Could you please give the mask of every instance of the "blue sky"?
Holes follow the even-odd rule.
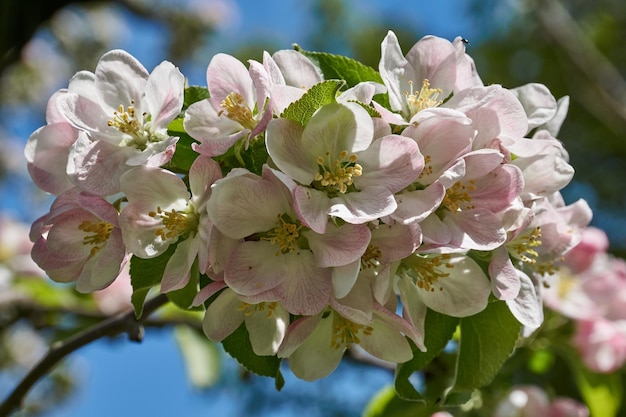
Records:
[[[72,355],[69,362],[77,377],[78,388],[68,402],[44,417],[87,417],[184,415],[188,417],[218,414],[232,416],[249,415],[240,400],[245,390],[255,390],[276,405],[277,411],[272,416],[287,416],[303,413],[308,416],[328,415],[326,407],[343,407],[348,415],[358,415],[370,397],[394,379],[391,373],[377,369],[363,370],[346,363],[342,364],[337,372],[326,379],[313,384],[295,380],[286,369],[287,385],[281,394],[274,392],[272,380],[256,378],[248,385],[239,383],[236,365],[231,361],[226,362],[218,387],[202,394],[192,388],[187,378],[179,350],[169,331],[148,331],[143,343],[135,344],[122,339],[115,341],[102,340],[86,347]],[[307,14],[306,1],[290,1],[268,0],[262,2],[240,0],[235,2],[240,13],[239,21],[219,34],[213,52],[227,51],[237,44],[258,36],[270,37],[288,48],[295,42],[302,44],[315,23]],[[432,34],[451,39],[460,35],[478,42],[485,33],[467,18],[465,0],[436,0],[404,1],[400,0],[362,1],[351,0],[352,4],[361,16],[377,16],[385,13],[391,20],[416,24],[425,31],[416,35],[416,41],[423,35]],[[164,39],[159,27],[152,26],[142,21],[131,20],[134,31],[129,42],[115,47],[123,47],[142,61],[147,68],[151,68],[163,59]],[[21,205],[21,186],[11,180],[0,188],[5,197],[0,208],[4,211],[11,210],[25,221],[31,222],[44,212],[37,213],[37,207],[28,209]],[[27,111],[0,114],[7,130],[13,135],[25,140],[42,121],[30,119]],[[205,65],[186,73],[192,84],[204,84]],[[300,409],[283,407],[284,398],[300,398],[307,404],[316,404]],[[323,399],[329,400],[325,406]]]

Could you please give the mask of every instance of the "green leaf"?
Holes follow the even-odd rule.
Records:
[[[457,370],[453,392],[457,393],[470,392],[489,383],[496,375],[504,363],[512,353],[517,342],[521,326],[510,312],[505,302],[501,301],[490,302],[485,310],[473,316],[462,318],[460,322],[461,333],[459,351],[457,362]]]
[[[405,400],[426,402],[425,397],[414,388],[409,379],[414,372],[421,370],[435,358],[439,355],[453,335],[460,319],[441,314],[429,309],[426,314],[425,323],[425,345],[428,351],[422,352],[415,346],[413,350],[413,358],[409,361],[398,365],[396,369],[395,378],[395,388],[399,397]]]
[[[195,387],[202,388],[207,388],[213,386],[218,381],[221,371],[221,359],[220,350],[216,344],[212,342],[203,334],[187,326],[175,326],[174,333],[183,357],[187,374],[190,380]]]
[[[403,417],[407,416],[416,417],[429,417],[436,412],[440,410],[438,407],[430,406],[426,406],[423,404],[412,401],[407,401],[399,398],[394,390],[393,386],[386,386],[377,393],[370,401],[363,412],[362,417]]]
[[[186,133],[183,124],[183,118],[175,118],[168,126],[168,135],[173,136],[180,137],[176,145],[176,150],[172,158],[166,167],[176,172],[188,172],[191,166],[199,154],[192,149],[192,144],[196,142],[193,138]]]
[[[239,362],[244,368],[253,373],[258,375],[276,378],[276,386],[279,391],[284,384],[284,380],[280,371],[280,366],[281,360],[276,356],[258,356],[253,351],[248,332],[243,322],[238,329],[222,341],[223,346],[226,352]]]
[[[571,361],[577,384],[585,403],[588,407],[590,411],[591,417],[611,417],[616,416],[621,405],[623,394],[622,380],[619,373],[609,373],[603,374],[590,372],[579,360]]]
[[[290,119],[296,121],[304,126],[306,125],[314,113],[321,107],[327,104],[335,103],[337,91],[346,83],[342,80],[327,80],[319,83],[313,86],[298,100],[290,104],[283,112],[280,117]]]
[[[133,293],[131,297],[131,301],[134,308],[136,317],[140,318],[142,314],[144,302],[147,295],[151,288],[160,284],[166,265],[176,248],[176,244],[171,244],[164,253],[154,258],[148,259],[143,259],[135,256],[131,256],[130,267],[131,284],[133,289]]]
[[[194,103],[210,97],[209,92],[207,87],[197,86],[190,86],[184,89],[184,102],[183,109],[187,109],[190,105]]]
[[[383,84],[382,78],[377,70],[349,57],[329,53],[308,51],[301,49],[297,44],[293,47],[312,61],[321,71],[325,79],[329,80],[332,79],[345,80],[348,88],[355,86],[362,81],[373,81]]]

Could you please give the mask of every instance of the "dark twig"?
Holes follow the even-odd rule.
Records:
[[[122,313],[104,320],[90,328],[78,333],[66,340],[53,344],[46,355],[36,365],[21,381],[0,406],[0,417],[7,417],[13,411],[20,408],[25,397],[31,388],[43,377],[62,359],[69,354],[90,343],[103,337],[111,337],[127,333],[130,340],[141,342],[143,335],[143,328],[142,321],[136,319],[134,311]],[[143,317],[147,317],[156,310],[168,302],[166,295],[160,295],[144,303]]]

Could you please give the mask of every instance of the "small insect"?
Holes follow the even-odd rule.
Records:
[[[469,43],[469,40],[465,38],[462,38],[461,41],[466,45],[470,44]]]

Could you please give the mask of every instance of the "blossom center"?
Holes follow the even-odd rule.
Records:
[[[443,101],[438,99],[439,94],[441,94],[443,90],[436,88],[437,89],[430,88],[430,83],[428,79],[423,79],[422,86],[419,92],[414,92],[413,85],[413,81],[409,81],[410,91],[405,93],[406,100],[411,116],[415,115],[420,111],[430,108],[439,106]]]
[[[382,255],[382,253],[379,247],[371,244],[368,244],[365,252],[361,258],[361,269],[375,268],[379,266],[380,264],[379,260]]]
[[[93,222],[85,220],[77,227],[86,234],[83,238],[83,245],[93,245],[90,251],[90,256],[93,257],[104,245],[108,240],[114,227],[114,225],[105,221],[99,222]]]
[[[221,102],[220,107],[223,109],[217,114],[221,116],[223,114],[230,119],[237,122],[245,128],[253,130],[256,125],[252,111],[246,104],[242,95],[236,92],[232,92]]]
[[[476,191],[475,180],[471,180],[466,184],[457,181],[453,186],[446,190],[446,194],[442,202],[442,206],[443,206],[452,212],[458,212],[469,209],[473,209],[474,207],[471,203],[472,199],[470,192]]]
[[[300,233],[302,226],[296,222],[291,221],[288,216],[279,214],[277,217],[277,226],[267,232],[265,236],[261,237],[261,240],[269,241],[272,245],[277,245],[279,249],[276,253],[276,257],[282,254],[295,251],[299,249],[298,242],[301,236]]]
[[[412,279],[417,287],[428,292],[434,292],[437,283],[440,279],[448,277],[450,273],[445,271],[444,268],[449,269],[455,268],[449,261],[450,257],[449,253],[434,257],[428,256],[421,256],[416,254],[402,261],[404,265],[404,275]],[[438,289],[443,292],[443,287],[439,286]]]
[[[271,319],[273,316],[275,311],[278,306],[278,302],[261,302],[257,304],[250,304],[243,301],[241,305],[238,309],[239,311],[243,312],[246,317],[250,316],[255,313],[262,312],[266,311],[266,318]]]
[[[361,344],[361,336],[368,336],[372,334],[373,328],[369,326],[358,324],[346,319],[338,314],[333,314],[331,345],[331,348],[339,350],[346,347],[351,344]]]
[[[353,178],[362,175],[362,166],[356,162],[358,157],[354,154],[350,154],[345,150],[340,153],[339,158],[332,161],[330,152],[326,152],[324,157],[320,156],[316,159],[319,169],[314,178],[321,186],[335,192],[344,193],[348,192],[348,187],[353,184]]]
[[[161,237],[162,240],[171,239],[175,239],[181,236],[185,237],[191,233],[196,233],[199,223],[199,216],[192,207],[185,211],[178,211],[175,209],[169,210],[163,210],[158,206],[156,211],[152,211],[148,213],[149,216],[161,220],[163,227],[155,230],[155,235]]]
[[[145,150],[147,142],[151,141],[153,139],[149,131],[144,124],[140,122],[136,116],[136,111],[134,106],[135,101],[131,99],[131,103],[126,109],[123,104],[120,104],[116,111],[113,112],[113,118],[107,121],[108,126],[118,129],[120,132],[131,136],[131,140],[127,141],[126,146],[133,146],[141,150]],[[145,112],[141,115],[145,118],[148,115]]]
[[[541,245],[541,228],[538,226],[530,231],[518,236],[510,246],[514,253],[523,262],[531,264],[536,264],[536,258],[539,256],[537,252],[534,248]]]

